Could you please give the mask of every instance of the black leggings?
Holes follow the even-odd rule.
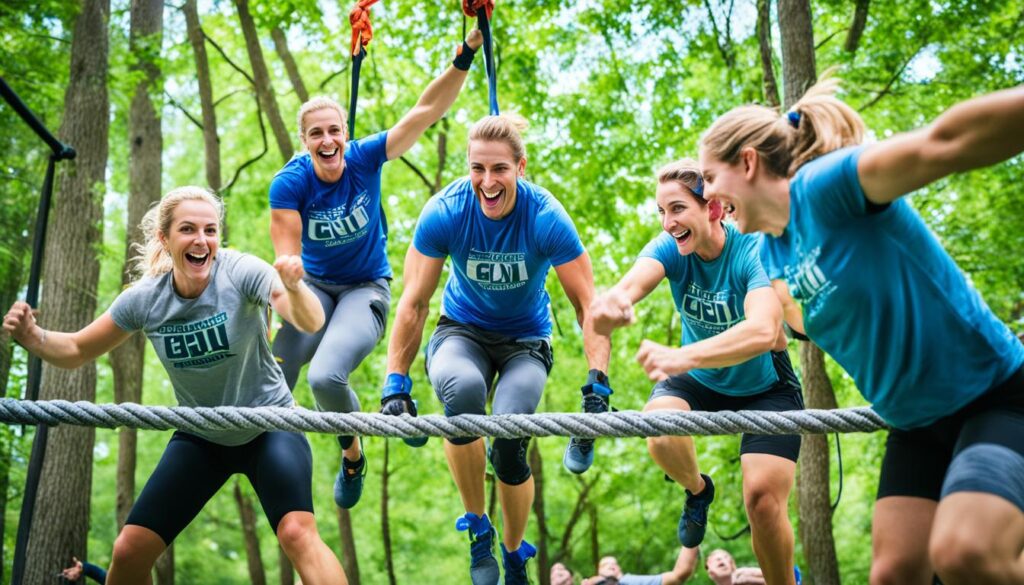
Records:
[[[237,446],[223,446],[178,430],[172,436],[165,451],[128,516],[126,523],[147,528],[157,533],[168,546],[198,514],[206,503],[234,473],[243,473],[248,477],[258,496],[272,529],[276,532],[278,524],[287,513],[294,511],[313,512],[311,489],[312,459],[310,446],[303,434],[277,431],[263,433],[248,443]]]

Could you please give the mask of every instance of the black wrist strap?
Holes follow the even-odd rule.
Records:
[[[455,58],[452,63],[455,68],[464,71],[468,71],[470,68],[474,59],[476,51],[473,49],[464,41]]]

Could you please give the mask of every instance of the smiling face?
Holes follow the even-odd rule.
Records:
[[[788,223],[790,210],[789,178],[770,173],[754,148],[743,148],[736,163],[728,163],[713,157],[706,147],[700,147],[700,164],[705,186],[705,198],[720,203],[726,213],[734,219],[740,232],[745,233],[762,232],[777,236],[781,234]]]
[[[497,220],[504,218],[514,210],[516,199],[516,180],[525,173],[526,161],[525,157],[517,161],[510,145],[504,142],[498,141],[471,140],[468,153],[471,185],[476,195],[482,211],[487,218]]]
[[[699,200],[692,192],[677,181],[669,181],[657,184],[656,199],[663,230],[674,238],[680,254],[685,256],[698,251],[703,256],[710,254],[713,258],[718,256],[710,249],[715,247],[714,230],[722,231],[717,215],[712,217],[712,206]]]
[[[160,234],[160,239],[172,259],[174,284],[179,293],[186,297],[198,296],[208,284],[213,261],[219,248],[219,219],[217,211],[210,203],[200,200],[183,200],[175,207],[168,232]]]
[[[344,156],[346,130],[340,112],[332,107],[326,107],[306,113],[303,118],[303,126],[302,143],[310,154],[316,176],[326,182],[337,182],[340,178],[345,167]]]

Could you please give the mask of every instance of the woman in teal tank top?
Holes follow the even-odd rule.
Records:
[[[775,267],[773,277],[785,279],[784,302],[800,303],[797,326],[850,373],[862,393],[891,425],[874,514],[872,583],[931,583],[936,572],[944,583],[1024,583],[1024,346],[995,316],[903,196],[952,173],[994,164],[1024,151],[1024,86],[956,104],[929,126],[862,147],[864,124],[856,112],[833,96],[838,83],[828,79],[815,86],[785,115],[759,105],[736,108],[717,120],[701,141],[700,156],[707,198],[721,202],[735,218],[741,232],[765,232],[765,251]]]

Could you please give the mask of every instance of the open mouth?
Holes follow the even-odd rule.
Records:
[[[194,266],[199,267],[204,266],[207,262],[210,256],[208,251],[201,254],[197,254],[185,253],[185,258],[188,263]]]
[[[339,154],[339,149],[336,145],[333,149],[321,149],[317,150],[317,155],[320,160],[325,161],[332,161],[337,159]]]
[[[495,208],[500,204],[502,196],[504,193],[503,189],[493,192],[489,192],[482,189],[480,191],[482,197],[483,203],[486,208]]]
[[[677,244],[682,245],[686,243],[690,239],[692,234],[690,229],[684,229],[678,232],[673,232],[670,234],[677,242]]]

